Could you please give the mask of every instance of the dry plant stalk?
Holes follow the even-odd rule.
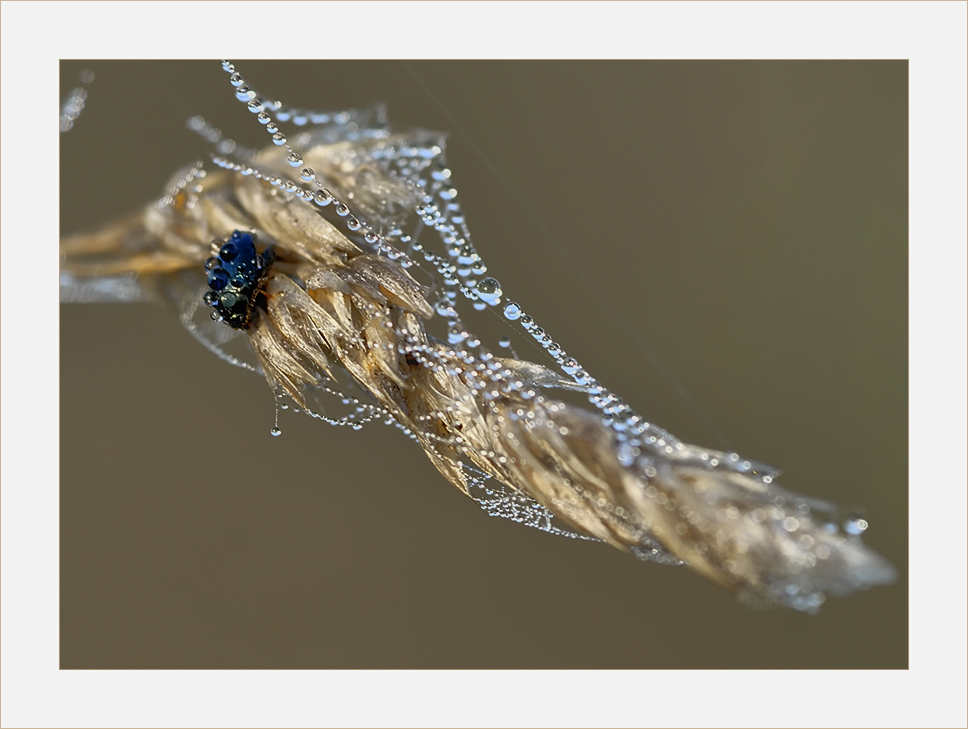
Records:
[[[231,362],[245,364],[231,347],[246,341],[276,396],[288,395],[304,410],[329,420],[320,404],[328,393],[351,398],[357,413],[339,422],[357,424],[377,417],[394,423],[415,438],[443,476],[490,511],[553,532],[599,540],[647,560],[684,564],[756,605],[778,604],[816,613],[827,594],[840,595],[895,580],[894,567],[861,544],[862,519],[838,523],[836,508],[783,490],[773,483],[774,471],[736,456],[688,445],[647,422],[601,386],[511,302],[504,307],[507,318],[520,321],[559,364],[564,376],[540,364],[495,355],[474,344],[454,305],[459,291],[479,307],[501,303],[501,291],[495,279],[476,280],[484,270],[454,200],[442,135],[421,131],[393,134],[382,121],[382,110],[328,114],[289,110],[258,98],[228,63],[237,94],[270,130],[275,144],[257,154],[232,144],[234,158],[212,156],[219,169],[207,173],[201,163],[177,175],[165,199],[96,233],[62,240],[62,299],[66,301],[156,299],[175,305],[191,332]],[[250,305],[247,328],[237,331],[209,319],[204,303],[206,265],[236,230],[251,233],[261,250],[271,245],[276,258]],[[551,387],[587,393],[598,409],[593,412],[547,395]],[[289,142],[274,123],[300,115],[316,125]],[[421,286],[408,272],[418,255],[436,269],[433,287]],[[418,232],[437,237],[448,253],[437,257],[416,240]],[[427,325],[444,318],[451,333],[447,343],[427,332]],[[194,119],[195,131],[213,136],[205,121]]]

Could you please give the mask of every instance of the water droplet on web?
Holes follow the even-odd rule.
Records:
[[[230,78],[230,83],[234,86],[238,87],[244,85],[244,80],[242,76],[238,73],[234,73]]]
[[[276,426],[275,426],[270,429],[270,431],[271,435],[275,437],[280,436],[282,433],[281,429]]]
[[[501,336],[498,341],[499,346],[505,348],[509,348],[511,345],[511,339],[507,336]]]
[[[489,305],[497,305],[500,301],[503,292],[498,281],[494,278],[488,277],[479,282],[476,287],[477,293],[484,302]]]
[[[298,153],[293,152],[288,155],[288,163],[293,167],[298,167],[303,163],[303,159]]]
[[[849,514],[843,525],[843,529],[849,534],[854,535],[859,535],[866,531],[869,525],[867,521],[858,514]]]
[[[467,244],[460,248],[457,258],[457,263],[470,266],[470,265],[480,258],[476,253],[471,245]]]
[[[516,320],[522,315],[522,311],[519,305],[513,302],[509,302],[504,309],[504,316],[510,320]]]
[[[439,315],[443,317],[450,317],[456,315],[456,310],[447,299],[442,299],[436,303],[436,310]]]
[[[279,146],[286,144],[287,140],[286,136],[283,134],[278,132],[272,135],[272,139],[273,143]]]
[[[448,340],[450,344],[460,344],[469,337],[469,333],[458,326],[451,326],[448,331]]]

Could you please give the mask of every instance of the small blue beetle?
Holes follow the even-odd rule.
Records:
[[[261,254],[257,253],[252,234],[235,230],[227,242],[222,245],[217,256],[208,258],[204,266],[208,272],[208,290],[204,296],[205,303],[214,308],[212,319],[224,322],[234,329],[248,329],[252,312],[258,294],[262,291],[275,256],[271,245]]]

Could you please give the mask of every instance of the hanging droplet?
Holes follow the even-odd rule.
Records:
[[[332,193],[327,189],[324,188],[317,191],[314,198],[316,204],[322,207],[331,203],[333,199]]]
[[[359,220],[351,217],[347,221],[347,227],[352,231],[358,231],[362,227]]]
[[[307,182],[313,180],[315,177],[315,173],[313,169],[308,167],[302,169],[300,174],[302,179]]]
[[[285,135],[278,132],[272,135],[272,139],[273,143],[279,146],[286,144],[287,140]]]
[[[248,102],[247,107],[251,113],[259,113],[264,111],[264,106],[261,101],[256,99]]]
[[[522,315],[522,311],[519,305],[513,302],[509,302],[505,307],[503,312],[505,317],[510,320],[517,320]]]
[[[275,437],[281,436],[282,432],[280,428],[276,426],[273,426],[270,430],[271,435]]]
[[[236,93],[237,98],[241,101],[247,102],[255,97],[256,94],[254,90],[243,84],[237,88]]]
[[[303,162],[302,157],[298,154],[294,152],[289,154],[288,159],[290,166],[295,167],[299,167]]]
[[[242,76],[238,73],[234,73],[230,78],[230,83],[234,86],[239,87],[244,84],[244,80]]]
[[[226,60],[222,60],[222,66],[224,70],[230,73],[235,73],[235,66],[230,61]]]
[[[499,346],[505,348],[509,348],[511,345],[511,339],[507,336],[501,336],[498,341]]]

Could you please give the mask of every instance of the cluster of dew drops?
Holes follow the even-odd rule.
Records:
[[[615,433],[618,460],[625,467],[638,463],[648,474],[653,460],[642,452],[671,453],[684,447],[680,441],[635,413],[622,399],[592,378],[574,357],[568,355],[518,303],[506,301],[499,281],[485,274],[488,269],[474,246],[451,179],[451,171],[441,164],[442,150],[437,146],[377,146],[371,154],[392,164],[391,174],[410,182],[420,201],[416,208],[422,225],[436,231],[446,248],[446,256],[438,255],[416,240],[420,227],[410,235],[396,227],[381,235],[327,189],[290,144],[277,122],[290,120],[297,126],[313,123],[346,123],[352,121],[352,112],[331,114],[283,109],[280,102],[261,99],[229,60],[221,62],[228,73],[237,99],[245,104],[268,133],[273,144],[287,148],[289,165],[298,169],[305,186],[259,169],[251,163],[252,152],[240,148],[235,160],[212,154],[212,161],[220,167],[257,178],[319,207],[332,206],[350,232],[360,236],[378,252],[408,268],[416,264],[414,259],[421,256],[442,277],[441,293],[433,308],[448,322],[448,342],[457,348],[469,374],[487,401],[511,390],[522,398],[543,402],[542,396],[511,376],[464,326],[455,306],[460,293],[479,311],[491,306],[501,312],[506,320],[516,323],[541,346],[601,414],[603,423]],[[357,416],[341,419],[321,418],[334,424],[360,427],[362,421],[383,417],[387,423],[398,424],[387,412],[353,398],[342,397],[344,403],[356,406]],[[360,129],[355,138],[386,136],[382,129]],[[403,352],[419,358],[425,353],[407,345]],[[195,121],[195,129],[212,137],[212,130]],[[226,139],[219,146],[227,152],[238,145]],[[748,470],[750,465],[735,458],[737,470]],[[510,347],[510,339],[502,336],[499,346]],[[391,239],[406,248],[406,253],[391,243]],[[273,434],[281,432],[276,425]]]

